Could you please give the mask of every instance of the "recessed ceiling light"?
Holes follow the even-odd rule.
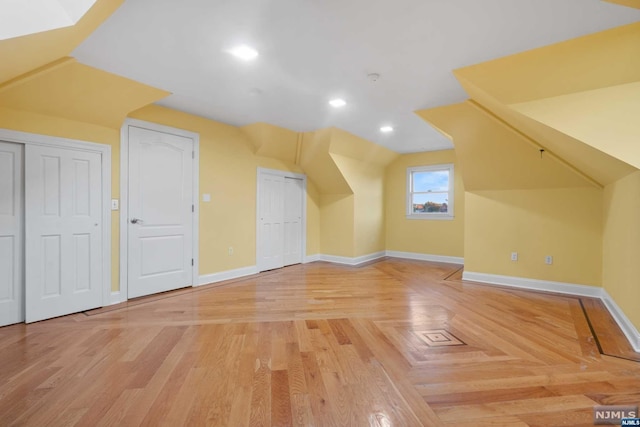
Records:
[[[258,52],[254,49],[246,45],[241,45],[227,51],[238,58],[248,61],[254,59],[258,56]]]
[[[334,99],[329,102],[329,104],[332,106],[336,108],[342,107],[346,105],[346,101],[345,101],[342,99]]]
[[[389,133],[393,131],[395,129],[391,126],[382,126],[380,129],[381,132],[385,133]]]

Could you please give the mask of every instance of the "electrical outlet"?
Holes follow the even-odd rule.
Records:
[[[553,256],[545,256],[545,264],[549,265],[553,264]]]
[[[512,252],[511,255],[511,261],[517,261],[518,259],[518,253],[516,252]]]
[[[228,255],[230,256],[234,254],[234,249],[231,245],[228,249]]]

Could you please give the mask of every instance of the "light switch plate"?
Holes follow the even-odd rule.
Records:
[[[119,200],[117,199],[112,199],[111,202],[111,210],[115,211],[118,210],[119,210]]]
[[[206,193],[202,195],[202,201],[205,202],[210,202],[211,200],[211,195],[207,193]]]

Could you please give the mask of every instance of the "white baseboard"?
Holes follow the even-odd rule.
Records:
[[[250,266],[206,275],[199,276],[197,284],[194,286],[200,286],[219,282],[243,277],[253,275],[259,273],[257,266],[253,265],[255,266]]]
[[[624,313],[605,289],[601,289],[602,293],[601,299],[611,314],[614,319],[621,329],[636,352],[640,352],[640,332]]]
[[[591,286],[541,280],[516,277],[464,271],[461,279],[497,285],[533,290],[537,290],[565,294],[601,298],[602,294],[602,288],[595,286]]]
[[[463,274],[463,280],[472,281],[515,288],[552,292],[557,293],[578,296],[583,296],[601,299],[633,348],[636,352],[640,352],[640,333],[637,329],[607,292],[607,291],[600,287],[558,282],[490,274],[464,271]]]
[[[382,251],[357,257],[347,257],[322,254],[318,254],[305,257],[304,263],[308,263],[312,262],[321,261],[339,264],[354,266],[371,261],[382,258],[386,256],[396,258],[437,262],[457,264],[464,264],[464,258],[448,256],[427,254],[405,252],[393,251]]]
[[[321,255],[319,254],[314,254],[316,255],[305,256],[303,263],[309,263],[319,261],[321,260]]]
[[[367,262],[382,258],[386,256],[384,251],[374,253],[365,255],[357,257],[346,257],[320,254],[316,260],[321,261],[352,266],[356,266]]]
[[[457,264],[464,264],[464,258],[460,257],[437,255],[418,253],[396,251],[392,251],[386,250],[386,256],[396,258],[437,262]]]

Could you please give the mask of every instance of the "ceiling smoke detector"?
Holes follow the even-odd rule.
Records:
[[[371,73],[367,75],[367,77],[370,81],[375,82],[380,78],[380,74],[376,73]]]

